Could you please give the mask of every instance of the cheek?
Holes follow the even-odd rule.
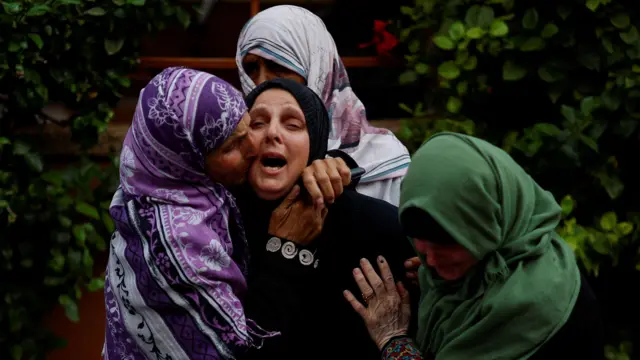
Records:
[[[297,133],[290,136],[287,142],[287,146],[289,151],[289,156],[293,158],[292,164],[295,164],[295,168],[300,168],[300,173],[305,168],[309,160],[310,144],[308,133],[306,131],[303,133]]]

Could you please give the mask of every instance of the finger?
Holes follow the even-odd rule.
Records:
[[[383,256],[378,256],[377,261],[381,276],[383,280],[384,285],[387,291],[394,291],[396,288],[396,286],[393,275],[386,260]]]
[[[341,195],[343,191],[343,180],[337,169],[335,160],[327,167],[327,173],[330,179],[335,198]]]
[[[421,263],[420,258],[418,257],[414,257],[405,261],[404,265],[407,270],[412,270],[419,267]]]
[[[357,268],[353,270],[353,275],[357,285],[362,294],[363,298],[369,298],[375,295],[374,291],[365,278],[363,273],[362,272],[359,268]]]
[[[321,211],[321,218],[323,223],[324,221],[325,220],[328,213],[328,210],[325,206]]]
[[[410,303],[410,297],[409,293],[402,282],[400,280],[396,285],[397,290],[402,300],[403,304],[406,304]]]
[[[324,164],[321,168],[314,173],[315,179],[322,192],[324,200],[328,203],[332,203],[335,199],[335,195],[331,181],[329,176],[327,172],[327,168]]]
[[[348,290],[344,290],[343,294],[346,299],[351,305],[356,312],[362,317],[364,318],[366,314],[366,307],[358,301],[352,293]]]
[[[303,172],[303,183],[307,191],[315,204],[324,204],[324,197],[320,188],[316,180],[313,170],[313,166],[308,166]]]
[[[376,295],[380,295],[385,293],[385,286],[382,280],[378,275],[373,268],[372,264],[368,260],[363,258],[360,262],[362,268],[362,272],[363,272],[366,279],[373,289]]]
[[[351,182],[351,171],[344,160],[341,158],[336,158],[335,157],[337,170],[341,177],[343,186],[348,186]]]
[[[411,271],[410,272],[406,272],[406,277],[410,279],[417,279],[417,272]]]
[[[291,207],[296,200],[300,192],[300,186],[296,185],[292,188],[292,189],[287,196],[279,206],[279,208],[286,208]]]

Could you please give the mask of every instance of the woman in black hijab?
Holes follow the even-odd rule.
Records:
[[[348,189],[325,209],[318,205],[317,217],[326,217],[319,235],[310,243],[301,238],[289,238],[273,232],[277,224],[270,224],[271,213],[280,205],[296,185],[304,168],[314,160],[325,158],[330,124],[327,112],[322,102],[314,92],[305,86],[287,79],[276,79],[261,84],[247,96],[246,101],[250,111],[252,132],[258,143],[259,154],[249,173],[249,188],[238,197],[251,253],[248,279],[250,291],[245,302],[246,315],[267,330],[279,331],[280,335],[266,340],[263,348],[248,354],[247,358],[274,359],[378,359],[379,351],[368,335],[367,329],[345,300],[342,293],[345,288],[357,294],[357,287],[349,271],[360,266],[360,260],[366,258],[373,262],[379,254],[385,257],[396,277],[404,274],[403,262],[416,254],[402,234],[396,207],[386,202],[369,197]],[[367,302],[369,294],[362,294],[361,300]],[[305,201],[303,193],[297,201]]]

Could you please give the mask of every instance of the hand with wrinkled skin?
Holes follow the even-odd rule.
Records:
[[[326,203],[330,204],[334,203],[335,199],[343,193],[344,187],[351,183],[351,171],[342,158],[328,158],[313,161],[312,164],[304,169],[302,175],[302,180],[305,188],[315,203],[319,205]]]
[[[327,213],[327,208],[322,204],[310,204],[301,197],[300,192],[300,186],[296,185],[278,207],[272,213],[270,220],[268,231],[270,235],[283,239],[289,240],[299,245],[308,245],[321,233]]]
[[[381,351],[385,344],[393,337],[407,335],[411,313],[409,294],[400,281],[396,284],[387,262],[383,257],[379,256],[377,260],[382,279],[377,274],[367,259],[361,259],[361,269],[357,268],[353,270],[354,278],[365,299],[369,299],[366,307],[358,301],[350,291],[344,290],[344,296],[354,309],[363,319],[372,338]]]

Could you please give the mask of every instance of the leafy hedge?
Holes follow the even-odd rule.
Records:
[[[622,276],[627,281],[639,281],[640,260],[638,245],[640,217],[640,174],[634,170],[639,149],[640,89],[640,3],[629,1],[589,0],[529,1],[525,0],[415,0],[412,6],[402,6],[403,17],[396,22],[398,38],[406,47],[407,68],[399,82],[423,86],[424,93],[417,103],[399,105],[418,120],[407,122],[399,135],[414,150],[433,133],[445,130],[471,134],[485,138],[507,150],[546,188],[553,192],[561,202],[565,218],[558,231],[575,250],[580,263],[596,285],[610,282]],[[614,291],[622,297],[607,303],[609,307],[619,301],[630,306],[622,310],[606,309],[610,341],[638,340],[638,323],[637,296],[625,295],[622,287]],[[616,347],[606,347],[607,359],[627,359],[630,355],[629,342]],[[611,297],[608,289],[600,298]]]
[[[123,89],[129,86],[128,76],[137,64],[137,52],[142,34],[162,28],[171,23],[189,24],[189,13],[168,0],[116,0],[99,2],[91,0],[17,0],[0,2],[0,280],[0,359],[45,359],[46,351],[61,344],[44,326],[43,319],[58,304],[62,305],[69,319],[78,322],[78,309],[76,303],[84,290],[97,290],[103,287],[102,276],[94,277],[94,256],[106,249],[113,225],[106,211],[117,182],[117,163],[98,164],[83,156],[70,165],[59,166],[41,153],[37,137],[25,135],[24,128],[41,129],[45,123],[71,130],[73,142],[86,149],[96,144],[99,134],[105,130]],[[42,108],[52,104],[63,104],[72,115],[68,120],[56,118]]]

